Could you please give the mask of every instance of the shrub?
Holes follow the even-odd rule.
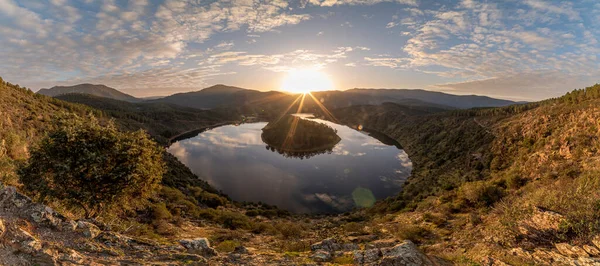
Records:
[[[278,223],[275,227],[281,234],[282,235],[284,239],[297,239],[301,238],[303,230],[302,226],[299,225],[295,223],[289,222],[281,222],[283,223]]]
[[[161,180],[164,170],[161,150],[143,131],[131,132],[119,132],[112,121],[103,127],[92,115],[87,122],[77,116],[59,118],[57,129],[50,132],[32,152],[27,164],[19,170],[19,177],[26,190],[43,200],[57,200],[69,208],[81,208],[87,218],[96,217],[103,211],[118,206],[122,209],[133,209],[154,192]]]
[[[502,198],[504,191],[499,187],[493,184],[488,183],[483,181],[478,181],[474,182],[466,183],[458,189],[458,198],[464,200],[474,206],[483,207],[491,206],[494,203]]]
[[[152,212],[154,220],[165,220],[170,219],[172,218],[172,214],[169,211],[166,206],[166,204],[161,202],[162,203],[157,203],[152,206]]]
[[[220,252],[233,252],[237,246],[238,247],[241,246],[240,242],[233,240],[226,240],[216,245],[215,249]]]
[[[226,211],[222,211],[218,217],[216,218],[218,222],[224,226],[225,228],[232,229],[251,229],[251,225],[250,221],[248,217],[240,213]]]
[[[417,225],[404,224],[400,223],[402,224],[398,224],[395,231],[395,235],[401,239],[410,240],[416,243],[420,243],[430,232],[425,228]]]

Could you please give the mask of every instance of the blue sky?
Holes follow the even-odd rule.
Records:
[[[476,94],[521,100],[536,100],[560,95],[570,90],[598,83],[599,66],[600,2],[593,0],[567,1],[517,0],[493,1],[471,0],[450,1],[416,0],[383,0],[219,1],[71,0],[0,0],[0,76],[7,80],[36,89],[58,85],[68,85],[86,82],[105,84],[137,96],[165,95],[179,92],[196,90],[219,83],[261,90],[277,90],[290,68],[315,68],[329,76],[337,89],[362,88],[419,88],[459,94]]]

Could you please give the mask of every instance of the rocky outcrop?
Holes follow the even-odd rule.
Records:
[[[179,243],[189,251],[189,252],[199,254],[206,256],[213,256],[217,255],[217,253],[215,249],[210,246],[210,243],[208,239],[204,238],[198,238],[194,239],[184,239],[179,241]]]
[[[354,262],[358,265],[374,265],[405,266],[434,265],[432,261],[417,248],[415,244],[408,240],[392,247],[382,248],[375,248],[363,250],[358,250],[354,252]]]
[[[314,251],[322,250],[331,253],[337,251],[350,251],[358,249],[360,247],[355,243],[346,243],[342,241],[340,241],[334,238],[329,238],[322,240],[323,241],[311,245],[311,250]]]

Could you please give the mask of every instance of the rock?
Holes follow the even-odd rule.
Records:
[[[358,250],[353,253],[354,259],[355,264],[359,265],[372,263],[378,261],[382,256],[382,252],[378,249],[369,249],[367,250]]]
[[[359,249],[360,249],[359,245],[355,243],[343,243],[341,246],[341,250],[346,251],[353,251]]]
[[[564,216],[558,213],[538,207],[534,207],[532,216],[528,219],[520,223],[518,227],[520,232],[525,235],[531,238],[545,238],[545,235],[550,234],[560,229],[560,224],[565,220]]]
[[[28,254],[32,254],[40,252],[42,249],[42,243],[38,239],[28,232],[22,229],[17,227],[12,233],[10,237],[12,242],[16,245],[17,249],[22,252]]]
[[[195,239],[184,239],[179,241],[179,243],[189,251],[193,253],[196,253],[207,256],[213,256],[217,255],[217,252],[212,247],[211,248],[208,239],[204,238],[197,238]]]
[[[309,257],[316,262],[327,262],[331,261],[332,257],[330,253],[324,250],[318,250]]]
[[[62,261],[66,261],[78,264],[82,264],[83,260],[83,256],[82,256],[77,252],[73,250],[70,249],[65,251],[60,254],[59,259]]]
[[[5,209],[3,210],[18,209],[23,208],[32,203],[31,199],[17,192],[15,187],[7,186],[0,190],[0,208]]]
[[[359,236],[352,236],[347,239],[354,243],[360,243],[373,241],[377,239],[379,237],[376,235],[363,235]]]
[[[385,239],[381,240],[378,240],[368,244],[367,245],[368,248],[381,248],[392,247],[398,244],[400,242],[395,239]]]
[[[397,266],[412,265],[416,266],[421,265],[433,265],[429,258],[420,251],[413,242],[406,240],[404,242],[395,246],[391,248],[387,248],[381,249],[383,257],[379,265],[387,265],[391,266],[393,265]]]
[[[556,249],[562,254],[569,257],[573,258],[584,257],[589,257],[589,254],[582,248],[577,246],[573,246],[567,243],[557,243],[559,244],[555,244]]]
[[[7,229],[5,225],[4,220],[0,219],[0,240],[5,233],[6,233]]]
[[[90,238],[94,238],[99,235],[102,231],[95,225],[89,222],[83,221],[78,221],[77,224],[77,230],[78,230],[83,233],[84,236]]]
[[[600,250],[597,248],[593,246],[589,245],[583,245],[582,248],[590,255],[595,257],[600,256]]]
[[[246,247],[239,245],[241,246],[236,246],[234,249],[233,253],[238,254],[248,254],[249,252]]]
[[[592,242],[599,250],[600,248],[600,235],[596,235],[596,236],[592,238]]]
[[[323,250],[328,252],[332,252],[337,251],[342,249],[342,247],[335,238],[328,238],[312,245],[311,246],[311,250],[314,251],[319,250]]]

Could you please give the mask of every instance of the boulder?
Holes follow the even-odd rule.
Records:
[[[362,235],[358,236],[352,236],[348,238],[351,242],[356,243],[360,243],[373,241],[377,239],[379,237],[376,235]]]
[[[191,252],[194,253],[200,254],[206,256],[213,256],[217,255],[217,253],[215,249],[210,246],[210,243],[208,239],[204,238],[198,238],[194,239],[184,239],[179,241],[180,244]]]
[[[589,254],[582,248],[577,246],[573,246],[567,243],[557,243],[559,244],[555,244],[555,248],[563,255],[573,258],[584,257],[589,257]]]
[[[417,248],[415,244],[408,240],[403,242],[392,247],[384,248],[376,248],[360,251],[354,251],[354,262],[358,265],[387,265],[391,266],[426,265],[435,265],[432,261]]]
[[[248,254],[249,252],[246,247],[239,245],[241,246],[236,246],[234,249],[233,253],[238,254]]]
[[[78,221],[77,224],[77,230],[82,233],[85,237],[90,238],[94,238],[99,235],[102,231],[95,225],[89,222],[83,221]]]
[[[353,253],[355,265],[356,264],[358,265],[369,264],[379,261],[382,255],[381,251],[378,249],[370,249],[366,250],[358,250]]]
[[[592,240],[591,240],[595,247],[596,246],[599,250],[600,248],[600,235],[597,235],[593,237]]]
[[[381,261],[380,265],[398,266],[421,265],[433,265],[429,258],[420,251],[412,241],[406,240],[404,242],[393,247],[381,249],[382,251],[383,258]]]
[[[332,257],[330,253],[324,250],[318,250],[309,257],[316,262],[327,262],[331,261]]]
[[[586,252],[592,256],[596,257],[600,256],[600,250],[594,246],[588,245],[583,245],[582,247]]]
[[[548,234],[552,234],[559,229],[561,223],[565,220],[564,216],[558,213],[538,207],[534,207],[532,216],[528,219],[520,223],[518,228],[521,233],[531,238],[544,238]]]
[[[368,244],[367,245],[368,248],[383,248],[392,247],[398,244],[399,242],[398,240],[394,239],[381,239],[383,240],[378,240]]]
[[[323,250],[331,253],[332,252],[337,251],[342,249],[342,245],[340,245],[336,239],[332,238],[328,238],[319,242],[311,245],[311,250],[314,251],[319,250]]]

